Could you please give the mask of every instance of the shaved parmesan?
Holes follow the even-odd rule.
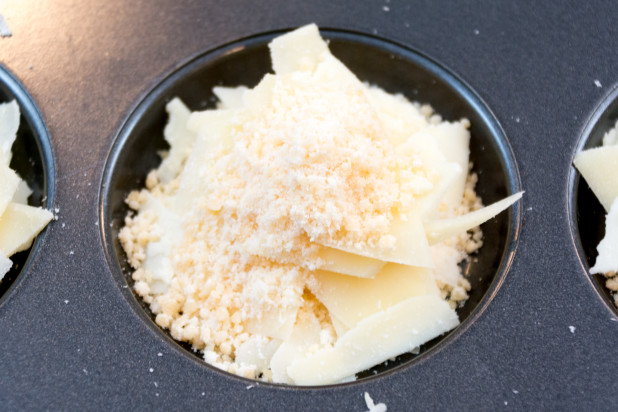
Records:
[[[430,271],[426,269],[389,263],[382,270],[374,279],[363,279],[321,271],[316,271],[314,275],[317,281],[317,286],[311,289],[312,293],[326,306],[332,316],[342,321],[347,328],[352,328],[363,319],[373,314],[386,309],[410,297],[429,295],[439,295],[439,290]]]
[[[331,272],[364,278],[373,278],[376,274],[380,272],[386,263],[384,261],[346,252],[328,247],[324,247],[320,249],[319,256],[323,262],[317,268]]]
[[[128,216],[119,237],[134,270],[135,291],[149,303],[158,324],[203,353],[207,363],[241,376],[291,384],[328,384],[351,381],[364,369],[409,351],[413,351],[459,324],[453,308],[466,299],[470,286],[459,266],[468,251],[480,248],[480,230],[467,230],[496,215],[520,195],[470,214],[480,203],[474,192],[475,176],[469,173],[469,121],[444,122],[432,109],[364,83],[330,52],[315,25],[309,25],[277,38],[269,44],[275,74],[266,74],[254,88],[216,86],[212,92],[220,99],[217,108],[191,113],[176,99],[168,104],[170,119],[164,135],[172,148],[157,171],[148,176],[146,189],[130,193],[127,201],[136,214]],[[456,241],[438,241],[458,234]]]
[[[606,217],[605,230],[605,235],[598,246],[598,256],[594,266],[590,269],[590,273],[594,274],[614,272],[618,272],[618,197],[616,197],[613,202],[609,212]]]
[[[0,281],[11,268],[12,263],[9,257],[15,253],[28,249],[36,236],[47,224],[53,216],[49,211],[39,208],[32,207],[27,205],[28,199],[32,192],[27,183],[20,178],[9,166],[11,159],[11,148],[17,136],[20,118],[19,106],[15,100],[8,103],[0,104]]]
[[[574,164],[586,181],[604,208],[608,212],[615,198],[618,197],[618,146],[604,146],[583,151],[576,155],[574,160]]]
[[[494,217],[501,212],[506,209],[522,197],[523,193],[522,191],[483,208],[467,214],[448,219],[436,220],[425,222],[425,228],[430,245],[433,245],[458,234],[475,227]]]
[[[305,357],[308,354],[311,347],[320,343],[320,336],[321,330],[320,323],[314,315],[306,312],[306,316],[299,316],[292,333],[290,337],[282,343],[272,357],[270,364],[274,380],[278,382],[293,384],[287,373],[287,369],[289,365],[299,358]]]
[[[364,319],[337,340],[334,346],[320,350],[316,354],[296,361],[289,366],[287,372],[296,385],[318,385],[336,382],[358,371],[363,370],[398,355],[409,351],[433,338],[438,336],[456,327],[459,323],[456,312],[443,300],[434,295],[410,298],[381,312],[376,313]]]
[[[19,186],[20,179],[15,172],[2,162],[3,155],[0,152],[0,217],[4,211],[9,203],[12,199]]]
[[[431,125],[427,131],[436,138],[439,149],[445,157],[448,162],[453,162],[459,165],[461,172],[454,178],[454,182],[448,186],[449,190],[443,195],[442,200],[448,207],[453,208],[459,206],[463,197],[469,160],[469,149],[470,133],[462,122],[448,123],[450,122],[444,122],[437,125]]]
[[[0,251],[0,282],[9,271],[12,266],[12,262],[5,254]]]
[[[272,61],[272,65],[275,72],[279,75],[283,75],[293,73],[297,71],[314,71],[321,57],[325,55],[330,55],[327,45],[320,37],[318,27],[314,24],[310,24],[285,35],[274,39],[269,45]]]
[[[220,102],[220,109],[240,109],[244,107],[244,97],[245,92],[249,90],[246,86],[230,87],[217,86],[213,88],[213,92]]]
[[[25,181],[20,179],[17,187],[13,195],[12,202],[17,203],[24,204],[28,204],[28,199],[33,192]]]
[[[0,152],[5,164],[9,165],[11,158],[11,148],[16,137],[19,126],[20,114],[18,105],[16,101],[10,101],[12,102],[0,104]]]
[[[416,214],[411,214],[404,220],[400,218],[396,218],[393,222],[389,233],[395,241],[394,247],[389,249],[373,248],[363,244],[355,245],[342,245],[336,242],[324,242],[323,245],[346,252],[363,256],[372,259],[412,266],[426,267],[433,268],[433,263],[426,234],[420,217]]]
[[[157,171],[159,178],[163,183],[167,183],[174,179],[179,173],[185,160],[188,156],[197,134],[187,129],[187,124],[190,114],[190,110],[177,98],[175,98],[167,104],[166,109],[169,114],[169,121],[164,130],[164,136],[166,140],[170,145],[170,150],[168,155],[163,161]]]
[[[14,203],[10,203],[0,218],[0,251],[6,255],[10,256],[15,253],[25,250],[29,248],[34,238],[49,222],[53,217],[52,213],[44,209]]]

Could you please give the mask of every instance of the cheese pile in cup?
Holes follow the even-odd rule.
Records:
[[[36,207],[28,206],[28,198],[32,192],[25,181],[18,176],[9,166],[12,155],[11,149],[16,138],[20,119],[19,105],[13,100],[12,102],[0,104],[0,282],[12,266],[11,256],[15,253],[27,250],[36,236],[49,222],[54,217],[50,211]]]
[[[135,213],[129,215],[119,237],[134,270],[135,291],[149,304],[157,324],[203,353],[207,363],[245,377],[298,385],[323,385],[353,380],[356,373],[412,350],[456,327],[460,323],[454,308],[466,299],[470,286],[458,264],[482,244],[479,226],[520,198],[519,193],[483,209],[474,192],[475,175],[469,173],[469,121],[445,122],[429,108],[363,83],[329,52],[315,25],[309,25],[274,39],[269,45],[275,74],[266,74],[256,87],[213,88],[220,101],[218,109],[191,113],[178,98],[168,104],[169,121],[163,133],[171,148],[158,168],[148,175],[145,189],[131,193],[126,200]]]
[[[605,235],[597,247],[598,255],[594,265],[590,270],[590,274],[604,274],[608,279],[605,285],[614,292],[614,302],[618,307],[618,279],[617,275],[618,269],[618,121],[614,128],[610,130],[603,136],[603,146],[586,150],[577,154],[574,160],[574,164],[606,211]]]

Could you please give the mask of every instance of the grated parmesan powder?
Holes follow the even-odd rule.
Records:
[[[130,193],[126,203],[136,212],[127,217],[119,237],[134,272],[134,290],[149,304],[159,326],[168,329],[173,338],[190,343],[209,364],[244,377],[294,384],[290,367],[297,359],[323,355],[328,350],[340,350],[337,341],[364,323],[346,323],[336,311],[338,301],[328,300],[315,274],[330,264],[324,254],[325,246],[344,255],[346,263],[358,257],[349,250],[378,251],[357,254],[384,266],[379,256],[397,254],[398,240],[392,226],[412,220],[419,205],[429,204],[442,172],[427,162],[430,157],[448,163],[437,150],[425,153],[402,149],[413,134],[421,142],[445,124],[469,138],[467,120],[453,123],[444,122],[432,109],[362,83],[329,53],[313,24],[276,39],[270,46],[276,75],[267,75],[256,88],[216,88],[220,101],[218,109],[192,113],[176,98],[167,106],[171,117],[164,134],[171,146],[159,169],[150,172],[144,189]],[[450,303],[449,310],[467,299],[470,284],[462,275],[458,264],[482,245],[482,234],[478,226],[428,248],[434,267],[429,278],[441,299]],[[441,202],[433,217],[445,219],[466,214],[483,206],[473,190],[477,179],[468,167],[467,139],[457,202]],[[368,366],[360,364],[355,367],[341,366],[341,378],[327,383],[349,380]],[[295,36],[305,40],[303,48],[285,47]],[[346,274],[342,277],[353,282],[371,281]],[[377,363],[411,349],[390,353]]]

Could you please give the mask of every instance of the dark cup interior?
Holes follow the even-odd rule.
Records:
[[[109,156],[101,188],[102,229],[110,266],[120,284],[132,286],[131,271],[118,238],[118,233],[129,210],[124,200],[130,191],[143,187],[147,173],[161,162],[156,152],[166,147],[162,132],[167,119],[164,104],[177,95],[194,111],[214,106],[213,85],[241,85],[254,86],[271,68],[267,44],[272,38],[281,33],[270,33],[241,40],[198,56],[165,78],[137,105],[120,130]],[[361,80],[377,85],[390,92],[403,94],[412,100],[431,104],[446,120],[456,120],[465,117],[471,121],[471,160],[479,177],[477,189],[485,204],[489,204],[519,190],[520,184],[516,164],[509,145],[499,124],[479,97],[461,80],[433,61],[408,48],[370,36],[341,31],[323,30],[322,35],[329,40],[331,51],[348,66]],[[519,227],[520,205],[515,207],[484,224],[485,246],[463,267],[472,285],[471,297],[458,311],[462,325],[452,332],[423,345],[420,355],[405,354],[392,361],[359,374],[359,378],[372,377],[379,372],[394,370],[419,356],[426,356],[431,348],[463,331],[490,301],[506,274],[516,246]],[[154,319],[148,308],[136,295],[131,295],[130,303],[147,318]],[[187,345],[183,345],[191,356],[196,356]]]
[[[21,84],[4,66],[0,65],[0,103],[17,100],[21,111],[20,123],[16,139],[12,147],[12,158],[9,166],[17,172],[19,176],[27,182],[33,192],[29,199],[29,205],[40,206],[51,209],[53,202],[54,182],[53,159],[49,136],[40,113],[36,107],[32,99]],[[0,284],[0,305],[3,301],[2,297],[11,289],[19,274],[25,271],[40,242],[45,230],[38,235],[30,249],[16,254],[11,257],[13,265]]]
[[[573,166],[571,176],[571,192],[570,196],[571,218],[571,226],[574,232],[574,242],[587,273],[594,264],[597,256],[597,245],[603,238],[605,234],[605,220],[606,212],[584,179]],[[615,88],[595,112],[589,121],[582,134],[576,152],[596,147],[602,146],[602,139],[605,133],[615,126],[618,116],[618,88]],[[611,310],[618,316],[618,310],[614,304],[614,300],[609,290],[605,285],[606,279],[603,275],[598,274],[589,276],[597,292]]]

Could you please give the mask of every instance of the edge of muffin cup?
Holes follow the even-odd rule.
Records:
[[[573,160],[577,154],[584,150],[601,146],[604,134],[614,127],[618,118],[618,86],[616,84],[600,102],[587,121],[578,139],[572,156],[568,179],[567,207],[571,239],[579,261],[587,279],[600,299],[615,318],[618,318],[618,309],[614,303],[612,293],[605,285],[606,277],[600,274],[590,274],[590,269],[593,265],[597,257],[597,246],[605,233],[605,220],[606,212],[581,175],[573,165]]]
[[[53,209],[55,197],[55,166],[53,149],[51,143],[50,136],[41,113],[33,99],[25,87],[13,73],[4,65],[0,62],[0,102],[4,103],[15,99],[20,107],[20,123],[16,140],[13,146],[13,157],[11,161],[11,166],[29,185],[34,192],[29,199],[29,205],[42,207],[49,210]],[[49,224],[35,238],[30,248],[12,256],[13,266],[0,283],[0,307],[7,303],[10,298],[28,273],[42,245],[49,230]]]

